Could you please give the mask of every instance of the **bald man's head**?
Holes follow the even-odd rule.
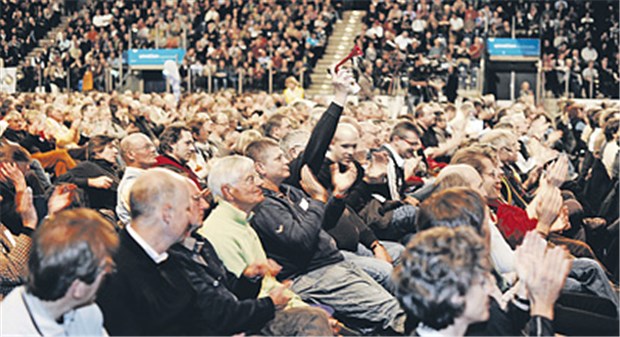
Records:
[[[480,192],[482,184],[482,179],[476,170],[472,166],[465,164],[451,164],[442,169],[437,178],[437,183],[441,186],[443,181],[443,188],[446,188],[460,186],[469,187],[479,192]],[[465,184],[455,183],[462,180]],[[455,180],[454,176],[458,176]]]
[[[347,165],[353,161],[353,156],[357,148],[357,144],[359,139],[359,134],[356,128],[352,124],[346,123],[340,123],[337,128],[330,147],[329,157],[332,161]]]
[[[130,201],[131,217],[133,221],[142,218],[156,217],[160,216],[162,208],[167,205],[180,208],[188,208],[190,203],[190,191],[188,185],[182,176],[166,169],[158,168],[148,170],[137,178],[132,186],[130,194]]]
[[[155,164],[157,153],[156,148],[150,138],[141,133],[134,133],[123,138],[120,144],[120,148],[121,156],[126,165],[130,167],[135,167],[145,169],[150,167]]]
[[[359,138],[359,134],[357,128],[353,125],[349,123],[339,123],[337,127],[336,131],[334,135],[333,142],[338,141],[355,141]]]

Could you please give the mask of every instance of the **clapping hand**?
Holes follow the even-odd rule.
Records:
[[[38,217],[33,204],[33,192],[27,185],[24,175],[15,163],[0,163],[0,181],[3,181],[12,183],[15,189],[15,200],[16,210],[21,217],[23,226],[33,229],[35,228],[38,221]]]
[[[568,157],[565,155],[560,155],[558,159],[552,164],[548,168],[546,172],[544,177],[551,186],[559,187],[566,181],[568,174],[568,168],[569,166],[568,161]]]
[[[281,286],[275,288],[269,292],[269,296],[272,300],[277,310],[280,310],[285,308],[291,298],[290,292],[286,291],[292,283],[289,279],[288,281],[283,281]]]
[[[333,190],[333,195],[341,195],[346,193],[349,189],[355,182],[357,178],[357,169],[354,163],[352,162],[346,165],[345,171],[341,172],[339,168],[339,164],[335,163],[331,164],[330,169],[332,178]]]
[[[246,277],[251,279],[259,277],[263,277],[266,275],[275,276],[281,271],[282,267],[278,263],[271,259],[263,260],[256,261],[251,264],[244,269],[243,274]]]
[[[302,188],[311,198],[325,203],[328,198],[328,192],[317,179],[307,165],[304,165],[301,170],[301,177],[300,184]]]
[[[68,207],[73,201],[72,197],[73,191],[77,190],[77,186],[73,184],[64,184],[55,187],[53,192],[48,201],[48,214],[52,215]]]
[[[568,230],[572,227],[571,226],[569,215],[569,211],[567,206],[562,206],[559,215],[550,227],[550,232],[563,232]]]
[[[6,163],[0,163],[0,181],[10,182],[13,184],[15,189],[17,193],[21,193],[25,191],[27,186],[24,175],[20,169],[19,169],[15,163],[4,162]]]
[[[537,137],[545,133],[545,131],[549,129],[549,124],[543,116],[536,118],[531,124],[529,129],[528,130],[527,134],[531,137]]]
[[[20,215],[22,219],[22,223],[25,228],[35,229],[38,222],[38,216],[35,208],[33,204],[33,193],[31,188],[27,187],[25,191],[16,196],[18,198],[17,203],[17,211]]]
[[[515,252],[516,263],[515,267],[520,279],[524,282],[531,304],[530,314],[533,316],[541,316],[549,319],[553,319],[554,314],[553,310],[554,304],[558,297],[570,270],[572,261],[564,248],[558,246],[548,249],[546,242],[534,230],[527,233],[521,246],[519,246]]]
[[[560,190],[554,186],[544,184],[540,187],[536,197],[537,201],[536,208],[536,218],[538,219],[537,230],[544,235],[548,235],[551,230],[551,226],[554,222],[560,213],[563,201]]]
[[[405,159],[404,167],[405,175],[405,180],[409,179],[411,177],[416,176],[417,173],[419,173],[425,169],[425,166],[423,162],[423,158],[420,156],[414,155],[413,157]]]

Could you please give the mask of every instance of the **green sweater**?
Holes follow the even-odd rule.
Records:
[[[232,273],[239,277],[248,266],[254,262],[262,260],[266,261],[267,257],[260,240],[256,232],[250,225],[248,221],[248,215],[244,212],[238,209],[228,202],[220,200],[217,207],[213,210],[202,226],[197,232],[207,238],[215,249],[218,256],[228,270]],[[274,276],[266,275],[263,281],[259,297],[263,297],[268,296],[269,292],[282,284],[276,280]],[[306,306],[299,296],[290,291],[289,293],[292,297],[288,307],[297,307]]]

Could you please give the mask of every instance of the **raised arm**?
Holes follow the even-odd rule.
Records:
[[[323,114],[315,126],[304,151],[301,157],[291,163],[291,177],[286,182],[294,186],[300,187],[299,182],[301,169],[306,163],[314,174],[318,175],[328,149],[336,130],[336,128],[349,94],[354,92],[355,81],[350,70],[342,68],[333,77],[332,83],[334,88],[334,99],[328,108]]]

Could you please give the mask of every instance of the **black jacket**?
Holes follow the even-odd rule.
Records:
[[[357,170],[357,178],[353,185],[349,188],[348,194],[345,198],[346,210],[340,218],[336,226],[328,231],[335,239],[340,250],[357,251],[358,242],[369,248],[373,242],[377,240],[376,235],[359,213],[372,198],[371,192],[369,186],[363,181],[364,171],[359,163],[355,162]],[[331,193],[333,189],[330,166],[334,163],[329,159],[325,158],[317,177],[320,183]]]
[[[44,138],[40,136],[34,135],[26,131],[16,131],[11,129],[7,129],[3,135],[7,139],[16,143],[27,149],[31,153],[46,152],[51,151],[55,149],[55,145],[53,141],[49,141]]]
[[[120,244],[119,249],[114,258],[117,268],[117,272],[108,276],[101,286],[97,298],[97,303],[104,314],[104,326],[110,335],[137,336],[161,335],[165,336],[180,335],[203,335],[204,324],[196,304],[196,294],[191,284],[187,279],[182,265],[174,255],[169,256],[163,263],[156,264],[130,235],[125,228],[120,233]]]
[[[57,183],[65,182],[74,184],[83,189],[87,197],[87,207],[95,209],[104,209],[115,210],[117,199],[117,191],[120,180],[119,174],[113,165],[104,160],[97,159],[82,162],[72,169],[58,178]],[[88,179],[100,176],[105,176],[110,177],[113,181],[112,186],[108,189],[101,189],[88,186]]]
[[[336,130],[343,108],[333,103],[332,103],[323,114],[315,126],[313,130],[307,145],[302,154],[298,157],[292,160],[289,165],[290,169],[290,176],[285,181],[285,183],[295,187],[300,188],[301,168],[307,164],[313,173],[318,176],[320,170],[325,158],[325,156]]]
[[[250,222],[260,238],[268,257],[274,259],[283,267],[277,278],[281,280],[295,277],[324,266],[343,261],[344,257],[340,253],[334,240],[324,229],[333,227],[344,207],[344,201],[331,198],[326,205],[310,198],[301,190],[283,183],[279,192],[264,189],[265,200],[254,208],[254,215]]]
[[[231,335],[243,332],[250,333],[257,333],[270,320],[274,318],[275,308],[272,300],[268,297],[256,299],[261,287],[261,280],[253,282],[243,277],[238,279],[231,273],[227,271],[212,246],[206,238],[196,235],[187,239],[182,243],[176,245],[171,248],[170,254],[177,257],[186,272],[196,294],[198,310],[202,316],[205,329],[204,335]]]
[[[290,176],[285,181],[285,183],[300,189],[301,168],[306,164],[315,175],[320,178],[325,170],[329,171],[329,166],[325,167],[326,153],[335,133],[343,108],[333,103],[332,103],[323,114],[315,126],[306,147],[301,155],[291,161],[289,165],[290,171]],[[351,250],[356,250],[358,241],[368,246],[376,239],[374,233],[366,226],[361,218],[351,209],[347,209],[344,213],[345,215],[340,219],[340,216],[334,220],[340,220],[335,226],[331,226],[328,231],[337,240],[337,245],[340,249]],[[325,183],[322,184],[327,187]]]

